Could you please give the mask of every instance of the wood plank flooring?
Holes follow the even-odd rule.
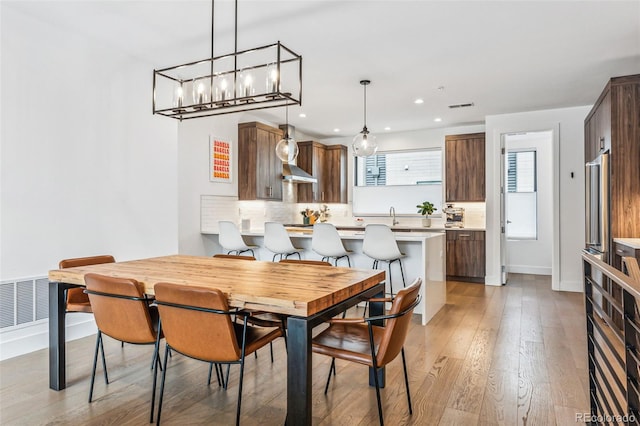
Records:
[[[382,392],[385,423],[391,425],[562,425],[576,424],[576,414],[589,411],[585,325],[582,294],[551,291],[549,277],[512,274],[508,286],[496,287],[449,281],[447,305],[424,328],[415,317],[405,344],[414,411],[412,417],[408,414],[401,359],[394,360],[387,369],[387,386]],[[80,424],[84,425],[111,424],[143,425],[148,423],[152,376],[150,368],[152,346],[121,345],[107,338],[106,347],[110,384],[106,386],[98,368],[93,403],[87,404],[90,373],[95,337],[88,337],[68,343],[67,368],[68,388],[58,393],[48,388],[48,351],[44,350],[0,362],[0,425]],[[215,382],[206,386],[208,365],[178,355],[170,359],[162,418],[166,425],[203,424],[234,424],[238,385],[238,366],[232,366],[229,390],[223,391]],[[329,358],[314,355],[313,416],[315,425],[368,425],[377,423],[375,390],[369,387],[366,367],[337,361],[337,376],[333,379],[327,397],[323,392],[329,365]],[[251,357],[246,364],[241,421],[243,425],[282,425],[286,415],[286,354],[280,338],[274,345],[275,362],[271,364],[268,348],[262,349],[257,359]]]

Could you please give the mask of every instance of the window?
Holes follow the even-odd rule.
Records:
[[[506,238],[511,239],[537,239],[537,177],[536,150],[526,149],[528,150],[509,150],[507,154],[506,183],[507,188],[506,199],[507,215]]]
[[[394,207],[397,214],[417,215],[416,205],[426,201],[432,202],[440,213],[442,204],[442,152],[440,148],[409,151],[398,151],[382,152],[370,157],[355,157],[355,185],[353,193],[353,209],[355,215],[388,215],[390,207]]]

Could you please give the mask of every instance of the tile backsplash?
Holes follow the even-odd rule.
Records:
[[[201,195],[201,233],[218,232],[218,220],[230,220],[237,224],[241,229],[243,220],[248,221],[251,230],[262,230],[266,221],[275,221],[283,223],[303,223],[301,211],[307,208],[315,210],[319,210],[322,204],[266,201],[240,201],[236,197],[208,195]],[[465,208],[465,218],[464,223],[466,228],[485,228],[486,220],[486,214],[485,203],[455,203],[454,206]],[[355,224],[350,204],[327,204],[329,211],[328,221],[338,226],[350,226]],[[399,226],[416,227],[421,227],[421,218],[416,216],[398,216]],[[392,219],[388,216],[367,216],[362,218],[365,223],[383,223],[391,225]],[[433,217],[432,222],[432,228],[444,228],[444,217]]]

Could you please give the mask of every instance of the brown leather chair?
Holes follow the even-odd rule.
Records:
[[[84,293],[84,288],[69,288],[66,292],[66,312],[80,312],[91,313],[92,309],[90,304],[88,295]],[[114,263],[115,261],[114,257],[110,255],[102,255],[96,256],[66,259],[59,262],[59,268],[62,269],[92,265],[110,263]]]
[[[85,275],[86,292],[89,297],[98,329],[95,351],[94,355],[89,402],[92,400],[98,352],[101,348],[104,368],[105,383],[108,384],[103,341],[103,334],[120,341],[135,344],[142,344],[155,345],[154,354],[154,378],[151,413],[151,421],[153,421],[153,409],[155,400],[156,376],[155,371],[159,365],[158,348],[162,334],[158,330],[158,316],[157,309],[153,306],[149,306],[149,299],[144,293],[144,287],[135,279],[118,278],[90,273]]]
[[[312,352],[329,356],[333,358],[325,389],[325,395],[327,392],[334,364],[336,358],[354,362],[372,367],[374,372],[379,419],[383,426],[383,418],[377,369],[385,366],[392,361],[401,353],[409,408],[409,413],[412,414],[411,400],[403,345],[408,332],[412,314],[415,307],[419,302],[419,292],[422,280],[418,277],[410,286],[398,292],[393,300],[391,308],[387,315],[365,318],[352,318],[330,319],[330,326],[312,340]],[[386,320],[386,326],[382,327],[372,323],[381,320]]]
[[[288,259],[283,259],[279,261],[279,263],[292,264],[316,265],[317,266],[333,266],[332,264],[326,261],[310,260]]]
[[[282,335],[281,328],[264,328],[251,326],[247,320],[250,314],[246,312],[230,310],[226,296],[220,290],[166,283],[159,283],[154,286],[156,299],[158,305],[162,329],[166,339],[165,366],[162,374],[157,421],[160,423],[165,380],[167,371],[167,356],[170,351],[175,351],[192,358],[213,364],[240,364],[240,372],[236,421],[237,426],[240,418],[244,363],[246,356],[266,345]],[[242,325],[232,320],[232,316],[239,316],[243,318]]]
[[[220,254],[216,254],[212,257],[217,258],[231,259],[242,260],[247,260],[254,261],[257,259],[253,256],[240,255]]]

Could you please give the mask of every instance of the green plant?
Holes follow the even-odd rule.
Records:
[[[437,210],[431,202],[425,201],[423,203],[416,206],[418,209],[418,213],[425,216],[433,214],[434,211]]]

